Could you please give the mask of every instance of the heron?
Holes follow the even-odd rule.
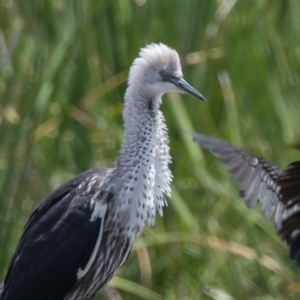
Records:
[[[300,267],[300,161],[295,162],[290,164],[284,172],[263,158],[258,157],[245,150],[235,146],[227,142],[203,134],[195,133],[190,133],[194,140],[204,148],[208,149],[213,155],[220,159],[223,164],[230,172],[235,181],[239,185],[241,197],[245,200],[247,206],[250,208],[254,207],[259,200],[262,204],[262,213],[267,219],[275,212],[275,225],[278,233],[286,242],[290,249],[290,258],[296,261],[298,267]]]
[[[11,261],[5,280],[1,300],[77,300],[90,299],[107,284],[114,274],[127,260],[134,240],[140,236],[146,224],[154,225],[156,214],[163,215],[163,208],[167,203],[165,197],[171,195],[170,185],[172,176],[169,166],[171,159],[169,152],[167,128],[161,111],[162,95],[168,92],[189,94],[201,100],[206,100],[199,92],[184,80],[178,52],[161,43],[148,45],[141,49],[138,57],[134,60],[129,72],[128,84],[124,99],[123,119],[125,130],[125,135],[119,155],[112,168],[95,168],[84,172],[62,185],[53,192],[37,207],[29,218]]]

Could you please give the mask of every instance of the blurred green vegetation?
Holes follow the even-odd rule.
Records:
[[[260,213],[260,207],[250,211],[240,199],[237,189],[226,171],[213,157],[199,148],[182,129],[191,129],[228,140],[266,158],[281,167],[298,158],[297,152],[288,146],[300,139],[300,2],[296,0],[285,1],[281,0],[209,0],[113,0],[58,0],[48,1],[26,0],[1,0],[0,7],[0,279],[4,278],[10,260],[27,219],[32,211],[51,191],[76,174],[94,166],[112,166],[123,138],[122,108],[128,70],[140,47],[152,42],[162,42],[176,49],[180,54],[186,79],[208,99],[208,103],[201,103],[189,96],[165,95],[162,108],[168,124],[174,176],[173,195],[164,211],[164,218],[158,218],[154,227],[147,228],[141,238],[137,240],[129,260],[106,289],[95,299],[199,299],[300,299],[300,274],[294,262],[290,260],[287,246],[277,237],[272,220],[265,220]]]

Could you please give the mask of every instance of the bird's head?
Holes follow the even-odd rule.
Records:
[[[180,60],[177,52],[165,45],[160,43],[161,44],[151,44],[140,50],[139,57],[135,59],[130,69],[130,71],[128,83],[130,87],[137,89],[150,97],[159,97],[168,92],[177,93],[185,93],[190,94],[201,100],[206,100],[200,93],[184,80],[181,68]]]

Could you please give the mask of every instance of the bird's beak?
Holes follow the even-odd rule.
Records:
[[[172,83],[178,87],[178,88],[186,93],[191,95],[203,101],[207,101],[206,100],[203,95],[194,88],[187,82],[182,78],[178,78],[174,76],[171,80]]]

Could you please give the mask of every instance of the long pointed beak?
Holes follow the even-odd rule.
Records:
[[[185,92],[203,101],[207,101],[206,100],[203,95],[194,88],[187,82],[182,78],[173,77],[171,80],[172,83]]]

